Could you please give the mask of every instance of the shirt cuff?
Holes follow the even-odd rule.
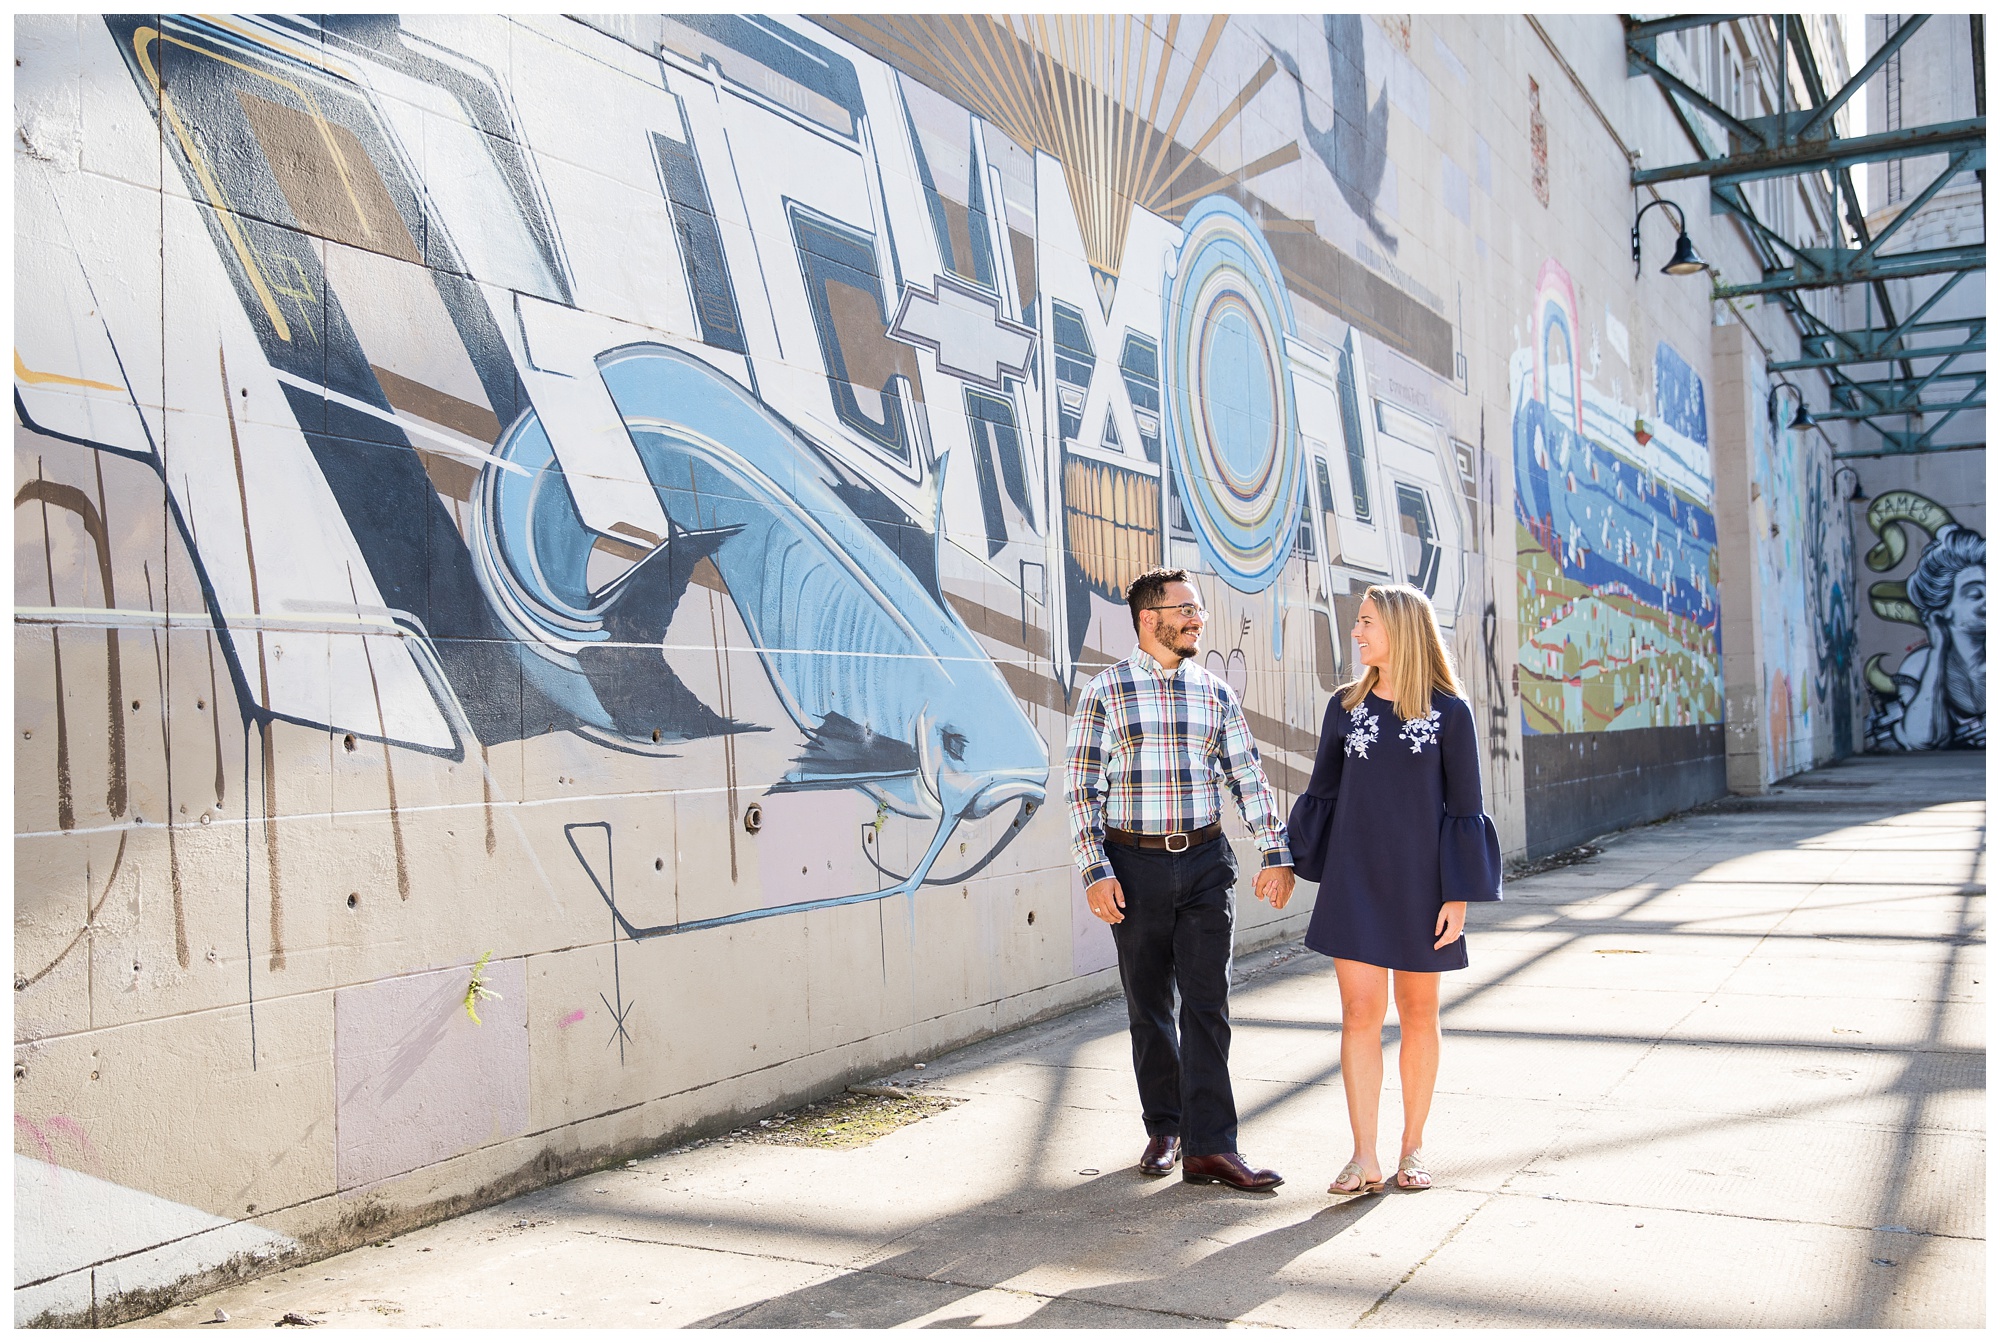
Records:
[[[1294,867],[1294,861],[1288,846],[1282,844],[1277,847],[1264,851],[1261,866],[1266,868],[1273,867]]]
[[[1083,883],[1086,890],[1090,887],[1105,879],[1115,878],[1116,872],[1106,861],[1101,864],[1095,864],[1083,871]]]

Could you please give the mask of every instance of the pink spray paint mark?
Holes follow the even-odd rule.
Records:
[[[53,1147],[43,1129],[25,1116],[15,1114],[14,1121],[17,1129],[25,1128],[47,1164],[56,1164]]]
[[[584,1009],[575,1009],[560,1019],[559,1026],[565,1029],[584,1020],[587,1014]]]
[[[57,1153],[57,1139],[66,1138],[77,1150],[83,1160],[70,1165],[102,1176],[103,1164],[82,1125],[67,1115],[48,1116],[39,1124],[23,1115],[15,1114],[16,1131],[24,1130],[46,1163],[53,1166],[62,1166]]]
[[[77,1121],[66,1115],[57,1115],[46,1120],[49,1130],[69,1136],[78,1146],[85,1155],[95,1161],[97,1155],[84,1129]]]

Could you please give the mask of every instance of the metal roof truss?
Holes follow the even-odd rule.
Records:
[[[1882,248],[1958,174],[1985,170],[1983,67],[1975,70],[1980,117],[1863,136],[1840,136],[1834,116],[1922,26],[1926,16],[1911,16],[1839,90],[1827,91],[1801,19],[1792,15],[1681,15],[1642,21],[1628,14],[1624,19],[1629,72],[1654,78],[1698,156],[1691,162],[1633,171],[1634,190],[1672,181],[1708,178],[1713,211],[1730,215],[1742,225],[1761,263],[1761,276],[1744,284],[1714,283],[1715,299],[1767,296],[1788,311],[1800,333],[1802,357],[1770,364],[1771,372],[1819,369],[1832,383],[1834,404],[1816,418],[1859,420],[1875,430],[1887,451],[1920,451],[1931,446],[1939,429],[1959,412],[1983,408],[1984,370],[1954,367],[1962,358],[1985,355],[1985,318],[1922,321],[1961,279],[1985,268],[1984,244],[1885,253]],[[1741,119],[1659,63],[1658,40],[1669,33],[1740,21],[1766,24],[1776,31],[1780,53],[1778,113]],[[1760,220],[1742,184],[1765,178],[1824,174],[1856,246],[1801,247]],[[1867,226],[1850,170],[1859,164],[1948,154],[1947,167],[1876,235]],[[1867,284],[1872,298],[1865,329],[1845,332],[1826,324],[1799,299],[1804,291]],[[1907,316],[1897,319],[1885,282],[1934,275],[1952,277]],[[1977,385],[1952,401],[1923,400],[1923,391],[1970,381]],[[1864,380],[1849,372],[1856,365],[1890,365],[1892,376]],[[1792,61],[1810,105],[1789,108]],[[1926,423],[1914,429],[1888,427],[1877,418],[1920,416]],[[1726,144],[1715,144],[1702,117],[1722,126]],[[1916,362],[1942,361],[1919,371]]]

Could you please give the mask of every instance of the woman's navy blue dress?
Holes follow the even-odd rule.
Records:
[[[1500,850],[1493,824],[1483,811],[1477,730],[1470,707],[1460,698],[1436,692],[1426,718],[1399,720],[1392,704],[1371,693],[1352,712],[1343,708],[1338,694],[1328,705],[1309,789],[1295,800],[1287,826],[1297,877],[1321,882],[1305,943],[1322,954],[1398,970],[1428,972],[1462,969],[1469,965],[1465,937],[1435,950],[1437,916],[1446,900],[1496,901],[1501,898]]]

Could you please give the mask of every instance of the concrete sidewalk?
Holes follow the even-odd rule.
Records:
[[[1436,1189],[1338,1200],[1322,1192],[1347,1155],[1332,963],[1292,945],[1242,960],[1233,1058],[1246,1154],[1289,1178],[1263,1197],[1137,1175],[1142,1140],[1121,1005],[1109,1002],[960,1052],[907,1075],[967,1102],[848,1151],[715,1142],[564,1184],[373,1247],[219,1292],[137,1326],[270,1326],[288,1311],[340,1326],[1286,1326],[1979,1326],[1985,1322],[1984,1159],[1984,756],[1856,757],[1747,798],[1614,837],[1596,858],[1511,883],[1506,904],[1472,911],[1472,970],[1446,977],[1444,1064],[1427,1142]],[[1400,1112],[1390,1060],[1382,1157],[1393,1166]]]

